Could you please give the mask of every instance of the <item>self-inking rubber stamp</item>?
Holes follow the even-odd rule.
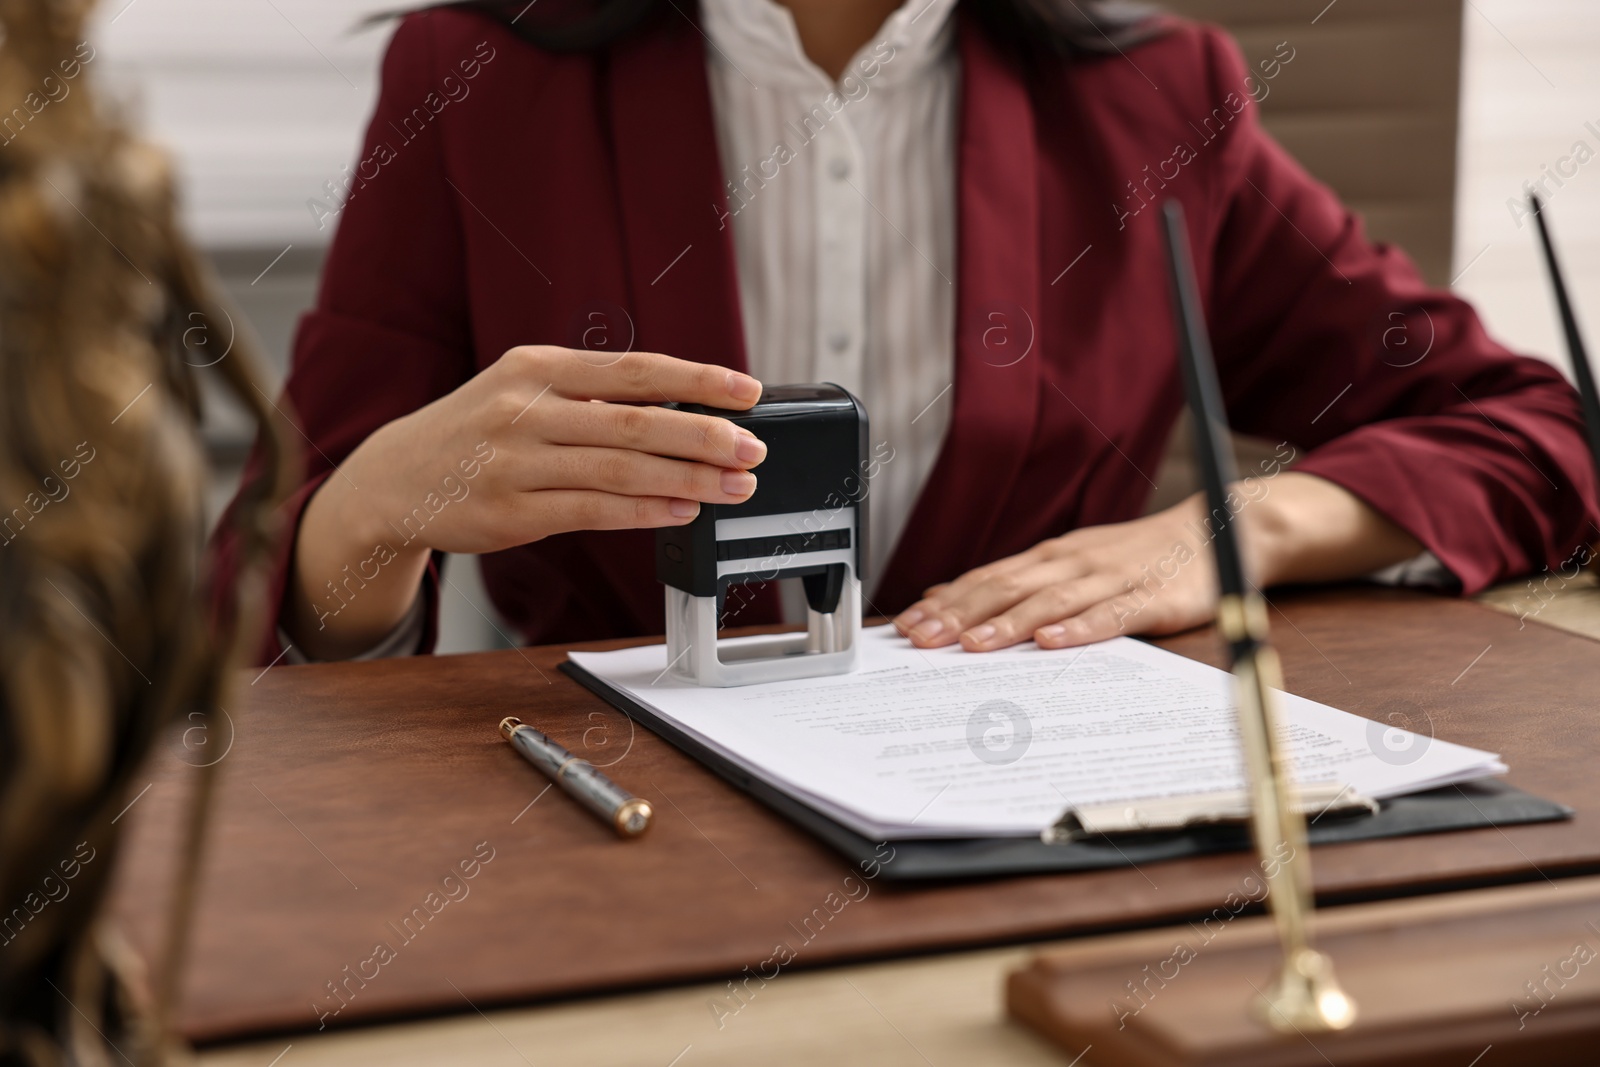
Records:
[[[725,418],[754,434],[767,445],[768,455],[756,470],[758,488],[746,502],[733,505],[702,504],[697,518],[687,525],[657,530],[656,571],[665,588],[667,652],[672,675],[703,686],[723,687],[851,672],[857,664],[861,613],[860,585],[867,527],[865,479],[869,420],[859,400],[837,384],[770,386],[752,410],[733,411],[686,404],[669,405],[685,411]],[[731,588],[792,577],[800,577],[808,604],[806,632],[718,641],[718,622]]]

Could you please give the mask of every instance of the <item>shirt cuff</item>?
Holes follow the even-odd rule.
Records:
[[[1372,573],[1368,579],[1381,585],[1459,590],[1461,584],[1454,574],[1446,568],[1433,552],[1425,550],[1416,556]]]
[[[404,617],[391,632],[375,645],[362,653],[344,658],[338,662],[369,661],[415,655],[421,650],[426,621],[424,606],[425,597],[419,592]],[[285,649],[284,662],[294,666],[325,661],[316,660],[302,651],[279,626],[278,635],[279,645]]]

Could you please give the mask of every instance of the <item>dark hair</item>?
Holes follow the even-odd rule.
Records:
[[[994,43],[1020,57],[1033,58],[1043,55],[1082,57],[1113,54],[1154,36],[1160,30],[1154,7],[1120,0],[960,0]],[[601,48],[675,9],[682,10],[677,0],[480,0],[455,0],[438,6],[476,10],[500,22],[533,45],[550,51],[573,52]]]

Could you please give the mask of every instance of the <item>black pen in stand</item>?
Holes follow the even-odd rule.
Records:
[[[1307,831],[1279,734],[1276,689],[1281,687],[1281,671],[1275,651],[1269,644],[1265,602],[1249,582],[1226,495],[1237,475],[1222,398],[1202,312],[1181,206],[1170,199],[1162,208],[1169,263],[1176,331],[1187,398],[1194,422],[1197,464],[1203,481],[1219,585],[1218,626],[1228,645],[1237,686],[1239,730],[1249,779],[1253,839],[1269,884],[1268,901],[1285,955],[1280,973],[1259,1004],[1265,1022],[1287,1033],[1346,1029],[1354,1020],[1356,1007],[1335,981],[1330,960],[1312,946],[1309,926],[1313,905]]]
[[[1529,201],[1535,220],[1543,254],[1556,299],[1575,381],[1580,395],[1591,452],[1596,469],[1600,472],[1600,395],[1579,329],[1574,312],[1543,213],[1543,205],[1536,194],[1529,193]]]

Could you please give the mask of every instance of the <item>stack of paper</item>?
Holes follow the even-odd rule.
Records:
[[[1036,834],[1078,805],[1242,789],[1245,785],[1229,674],[1133,639],[1121,638],[1077,649],[1042,650],[1031,644],[978,655],[956,649],[918,650],[885,625],[863,631],[861,668],[853,674],[721,689],[700,688],[671,678],[663,645],[571,655],[575,663],[747,771],[872,840]],[[1399,730],[1287,693],[1282,698],[1283,723],[1298,780],[1334,782],[1376,799],[1502,773],[1507,769],[1494,754]]]

